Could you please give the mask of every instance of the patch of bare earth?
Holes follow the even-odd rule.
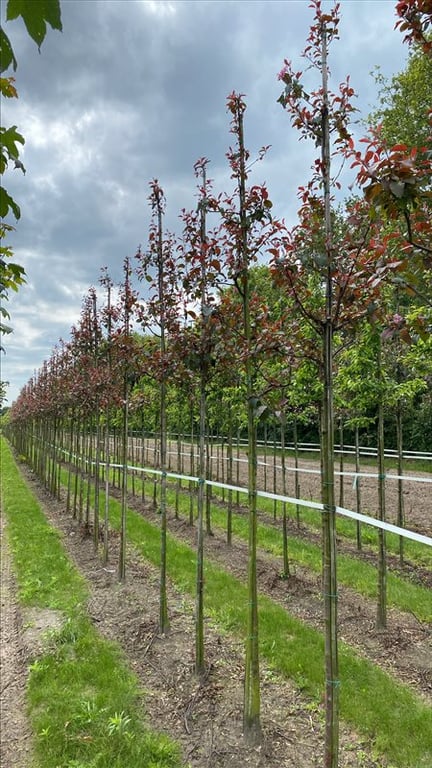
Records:
[[[403,479],[403,501],[407,528],[432,537],[432,473],[412,471],[406,459],[404,473],[408,479],[414,476],[419,480]],[[378,508],[378,485],[376,464],[362,465],[361,470],[362,477],[358,478],[360,493],[361,512],[366,515],[376,516]],[[274,469],[273,458],[270,454],[258,456],[257,489],[283,494],[283,481],[281,459],[277,456]],[[299,458],[298,471],[300,489],[299,498],[306,500],[319,500],[321,495],[320,484],[319,461]],[[338,459],[336,469],[336,493],[337,503],[344,501],[339,505],[352,510],[356,510],[357,496],[354,482],[355,466],[345,458],[342,471],[347,475],[342,477],[343,488],[341,497],[341,478],[338,474],[340,469]],[[398,486],[396,469],[387,470],[385,485],[386,507],[386,515],[389,522],[396,523],[398,506]],[[171,441],[169,449],[170,468],[174,471],[180,471],[186,474],[195,472],[190,460],[190,444],[183,444],[180,459],[178,456],[177,445]],[[219,445],[213,449],[211,464],[212,478],[226,483],[226,449],[224,455]],[[233,482],[243,487],[247,486],[247,454],[241,451],[235,457],[233,472]],[[293,456],[288,454],[286,458],[286,475],[287,495],[295,498],[295,466]],[[131,454],[132,463],[140,464],[141,452],[140,440],[135,439]],[[149,439],[147,450],[143,457],[150,462],[145,465],[150,467],[154,452],[154,443]]]
[[[323,708],[310,703],[290,682],[277,678],[271,669],[262,665],[262,715],[263,741],[259,747],[246,747],[242,732],[243,668],[243,643],[225,634],[221,634],[208,619],[206,629],[206,675],[199,681],[193,671],[194,626],[192,602],[171,586],[169,590],[170,630],[164,638],[158,634],[157,627],[159,589],[157,571],[132,553],[128,553],[127,579],[125,584],[117,584],[116,573],[118,542],[116,534],[111,534],[110,547],[112,565],[104,568],[94,552],[91,538],[64,510],[64,505],[51,499],[33,479],[30,486],[42,503],[50,523],[63,532],[64,546],[83,575],[88,579],[91,590],[89,612],[98,629],[103,635],[120,643],[144,690],[148,723],[153,729],[165,732],[180,743],[185,764],[197,768],[315,768],[322,765],[323,741]],[[340,768],[359,768],[358,749],[365,755],[371,754],[371,745],[362,741],[356,733],[342,726]],[[362,768],[383,768],[383,762],[364,756],[361,763]]]

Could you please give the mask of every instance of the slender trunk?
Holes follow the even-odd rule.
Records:
[[[240,437],[241,431],[238,427],[237,434],[237,446],[236,477],[236,484],[238,488],[240,484]],[[240,493],[238,490],[236,493],[236,504],[238,508],[240,505]]]
[[[361,466],[360,463],[359,431],[358,424],[355,428],[355,459],[356,477],[355,481],[356,497],[356,510],[358,514],[361,514],[361,480],[359,476]],[[358,519],[356,522],[356,536],[357,548],[360,552],[362,548],[361,533],[361,524]]]
[[[248,430],[248,495],[249,517],[248,556],[248,607],[244,694],[244,734],[246,742],[251,745],[260,744],[262,737],[260,715],[259,629],[258,614],[257,565],[256,555],[257,549],[257,420],[256,411],[257,401],[254,386],[254,364],[250,354],[252,332],[250,310],[250,289],[248,263],[248,244],[247,217],[245,205],[246,195],[245,183],[246,177],[243,125],[243,113],[239,107],[238,117],[239,123],[239,161],[240,165],[239,182],[239,193],[241,233],[242,238],[240,255],[242,264],[242,294],[244,333],[247,350],[245,369],[246,383]]]
[[[160,554],[160,590],[159,613],[159,630],[163,635],[169,628],[167,597],[167,510],[166,506],[167,492],[167,386],[165,369],[161,371],[160,392],[160,461],[161,471],[160,496],[161,533]],[[157,206],[158,221],[157,225],[158,239],[158,290],[161,309],[160,314],[160,351],[162,367],[165,363],[166,351],[166,323],[165,310],[166,312],[164,277],[164,260],[162,234],[162,213],[161,198],[158,196]]]
[[[77,519],[78,493],[79,480],[80,470],[80,461],[79,457],[80,443],[80,423],[81,422],[77,421],[75,433],[74,445],[75,453],[74,465],[75,465],[74,487],[73,510],[73,519]]]
[[[380,528],[378,530],[378,593],[377,616],[376,625],[378,629],[382,629],[386,628],[387,622],[387,575],[386,552],[386,536],[385,531]],[[384,418],[383,393],[379,392],[378,415],[377,446],[378,474],[378,519],[384,521],[386,516],[385,501],[385,469],[384,446]],[[380,383],[382,383],[381,337],[378,338],[377,372]]]
[[[81,437],[79,445],[80,457],[79,489],[79,496],[78,519],[79,523],[82,523],[83,518],[84,478],[85,474],[86,458],[85,448],[86,442],[86,424],[85,419],[81,425]]]
[[[131,436],[131,454],[130,459],[132,466],[136,466],[137,461],[136,457],[137,443],[136,439],[134,436],[134,431],[132,431]],[[131,472],[131,492],[133,497],[135,497],[135,489],[136,471],[134,468]]]
[[[294,420],[293,430],[294,452],[295,478],[295,497],[300,500],[300,492],[299,469],[298,439],[297,418],[295,415]],[[296,514],[297,526],[300,527],[300,505],[296,504]]]
[[[194,426],[194,421],[193,404],[191,404],[190,416],[191,432],[191,442],[190,465],[190,475],[194,476],[195,469],[195,465]],[[193,526],[194,518],[194,481],[189,481],[189,525]]]
[[[397,469],[399,477],[398,482],[398,506],[397,523],[399,527],[403,528],[405,525],[405,516],[403,490],[403,482],[402,478],[403,472],[403,430],[402,407],[400,399],[397,404],[396,417],[397,445],[397,454],[398,458],[397,465]],[[401,567],[404,563],[404,536],[399,536],[399,556]]]
[[[339,488],[339,506],[344,508],[344,480],[343,476],[344,468],[344,433],[343,420],[342,415],[339,420],[339,442],[340,446],[339,463],[340,483]]]
[[[204,671],[204,517],[205,495],[205,469],[206,465],[205,444],[206,412],[206,401],[205,384],[202,375],[200,391],[200,405],[198,475],[197,518],[197,552],[196,575],[196,597],[195,620],[195,673],[201,676]]]
[[[206,240],[206,226],[205,207],[201,205],[200,222],[201,258],[201,297],[200,342],[201,349],[200,372],[199,417],[198,495],[197,504],[198,509],[197,528],[196,596],[195,621],[195,671],[197,675],[202,675],[205,669],[204,656],[204,519],[204,513],[206,466],[206,380],[207,376],[206,349],[207,336],[206,319],[206,270],[204,249]],[[206,185],[205,165],[202,170],[203,177],[202,186],[205,191]]]
[[[287,518],[287,505],[284,500],[283,505],[283,578],[288,578],[290,574],[288,552],[288,541]],[[281,422],[281,453],[282,475],[282,490],[283,496],[287,496],[286,473],[285,440],[285,431],[286,421],[285,414],[281,412],[280,420]]]
[[[244,730],[246,741],[250,744],[258,744],[261,740],[260,707],[259,641],[257,571],[256,553],[257,547],[257,496],[256,492],[257,466],[255,400],[253,388],[252,369],[251,361],[247,362],[248,422],[248,483],[249,525],[248,548],[248,594],[249,598],[247,628],[245,672],[244,713]],[[245,320],[249,321],[248,311]]]
[[[85,519],[87,530],[89,530],[90,520],[90,502],[91,482],[91,478],[93,471],[93,448],[94,444],[93,435],[93,417],[91,416],[89,420],[89,437],[87,442],[86,440],[86,446],[88,446],[88,451],[86,465],[87,473],[87,478],[88,480],[86,490],[86,510]]]
[[[278,489],[277,482],[277,445],[276,422],[274,426],[273,447],[273,493],[277,494]],[[273,503],[273,514],[275,521],[277,516],[277,503],[276,498]]]
[[[128,453],[128,412],[129,408],[128,395],[128,386],[127,377],[125,374],[123,386],[123,412],[122,435],[122,456],[121,461],[122,469],[121,492],[121,514],[120,537],[120,546],[118,568],[118,580],[124,583],[126,575],[126,529],[127,507],[127,475]]]
[[[70,514],[71,500],[71,493],[72,471],[73,445],[73,411],[70,419],[69,436],[68,464],[67,475],[67,487],[66,508],[66,512]]]
[[[141,415],[141,466],[143,469],[146,465],[146,458],[145,435],[144,414],[142,410]],[[141,500],[144,504],[145,500],[145,488],[146,484],[145,479],[145,474],[141,472]]]
[[[161,543],[160,550],[161,554],[160,565],[160,594],[159,617],[159,630],[163,635],[169,628],[169,622],[168,618],[166,573],[167,565],[167,510],[166,506],[167,490],[166,451],[166,383],[164,375],[161,382],[160,395],[160,454],[161,472],[160,495],[161,535]],[[165,353],[165,338],[161,348]]]
[[[233,429],[231,407],[229,405],[229,421],[228,432],[227,455],[227,481],[228,485],[232,485],[233,481]],[[227,544],[232,545],[232,518],[233,496],[233,491],[229,488],[228,493],[227,520]]]
[[[128,474],[129,444],[129,383],[130,365],[126,347],[126,357],[123,361],[123,415],[121,448],[122,452],[121,463],[121,516],[120,539],[120,548],[118,568],[118,578],[122,583],[125,579],[126,573],[126,547],[127,513]],[[124,314],[123,331],[127,346],[130,336],[130,314],[131,310],[130,271],[129,261],[127,258],[124,263],[124,305],[123,310]]]
[[[323,328],[323,354],[324,382],[322,406],[322,495],[324,508],[322,521],[323,537],[323,580],[325,637],[325,768],[337,768],[339,747],[339,688],[337,586],[336,555],[336,525],[335,502],[333,388],[333,335],[332,300],[333,237],[331,215],[330,172],[330,147],[328,101],[327,34],[324,26],[322,32],[322,89],[323,95],[322,118],[322,157],[326,254],[326,318]]]
[[[94,528],[93,533],[94,549],[97,553],[99,544],[99,527],[100,513],[99,506],[100,500],[99,493],[100,471],[100,461],[101,439],[100,416],[99,403],[96,404],[96,437],[95,460],[94,496]]]
[[[182,445],[181,426],[179,422],[178,426],[177,443],[177,471],[179,474],[183,472],[182,461]],[[181,480],[177,479],[176,483],[175,504],[175,518],[178,519],[179,515],[179,500],[181,489]]]
[[[107,564],[109,559],[109,497],[110,475],[110,436],[109,432],[110,424],[110,415],[109,408],[107,405],[106,410],[105,439],[105,496],[104,519],[104,531],[103,554],[102,560],[104,564]]]
[[[57,457],[57,450],[58,428],[58,420],[55,416],[53,421],[52,436],[52,442],[50,456],[51,454],[51,466],[50,471],[49,488],[50,492],[54,497],[56,494],[56,479]]]
[[[205,507],[206,529],[206,534],[209,536],[213,536],[213,532],[211,526],[211,486],[206,484],[205,493]],[[212,470],[211,457],[213,454],[213,431],[210,437],[210,442],[208,435],[206,442],[206,476],[208,478],[213,476]]]

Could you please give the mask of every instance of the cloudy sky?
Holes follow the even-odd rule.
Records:
[[[22,215],[12,239],[16,261],[26,266],[27,284],[8,302],[14,333],[5,338],[6,355],[2,355],[2,379],[9,381],[8,400],[9,405],[60,339],[68,340],[72,325],[78,320],[83,296],[91,285],[97,286],[104,264],[115,281],[121,280],[121,266],[125,256],[133,256],[138,245],[147,243],[149,181],[157,177],[167,196],[167,228],[177,231],[179,209],[195,206],[194,162],[203,155],[211,159],[210,173],[217,191],[231,189],[224,155],[230,142],[226,97],[233,90],[247,95],[246,142],[252,152],[269,143],[273,148],[255,172],[257,182],[266,181],[278,215],[293,223],[297,206],[296,188],[308,179],[313,149],[300,141],[277,101],[282,89],[276,78],[285,57],[305,68],[301,56],[312,15],[307,0],[61,0],[63,33],[49,30],[40,54],[19,20],[5,24],[19,64],[15,79],[20,98],[3,103],[2,125],[16,124],[27,140],[22,157],[27,173],[11,169],[4,177],[4,185],[20,205]],[[366,115],[376,103],[377,89],[370,72],[377,65],[386,77],[403,69],[408,55],[400,33],[394,30],[395,0],[341,0],[342,19],[339,41],[332,45],[330,66],[336,87],[350,73],[360,114]]]

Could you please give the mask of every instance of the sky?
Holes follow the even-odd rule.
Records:
[[[27,174],[11,168],[3,178],[4,185],[21,207],[21,217],[9,241],[15,252],[14,260],[25,267],[28,282],[7,303],[14,332],[2,339],[7,354],[1,354],[1,379],[8,382],[8,406],[62,338],[67,342],[72,327],[79,319],[83,299],[92,285],[98,290],[102,267],[106,266],[114,282],[121,282],[124,257],[133,257],[139,245],[146,247],[149,221],[149,182],[156,177],[167,196],[166,228],[180,232],[179,212],[196,206],[193,166],[198,158],[207,157],[215,191],[232,190],[225,154],[231,142],[225,98],[234,90],[246,95],[245,142],[253,155],[264,145],[272,145],[265,159],[255,167],[251,183],[266,182],[275,213],[293,225],[298,205],[297,188],[309,179],[314,148],[301,140],[277,100],[283,88],[276,78],[286,57],[300,70],[308,66],[301,56],[313,16],[307,0],[61,0],[63,33],[49,29],[40,53],[26,32],[21,19],[4,24],[19,64],[15,76],[19,98],[2,103],[2,125],[16,125],[27,141],[21,156]],[[387,78],[405,68],[408,50],[395,26],[395,0],[341,0],[340,39],[332,44],[330,56],[331,81],[336,88],[348,75],[357,94],[358,120],[377,105],[377,87],[371,73],[377,65]]]

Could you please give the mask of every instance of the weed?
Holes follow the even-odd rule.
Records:
[[[123,711],[119,713],[115,712],[114,716],[109,717],[108,724],[108,731],[111,736],[118,734],[122,735],[126,733],[128,725],[132,722],[130,717],[128,717]]]
[[[47,664],[44,661],[37,659],[35,661],[28,665],[28,672],[32,674],[36,674],[44,672],[47,668]]]

